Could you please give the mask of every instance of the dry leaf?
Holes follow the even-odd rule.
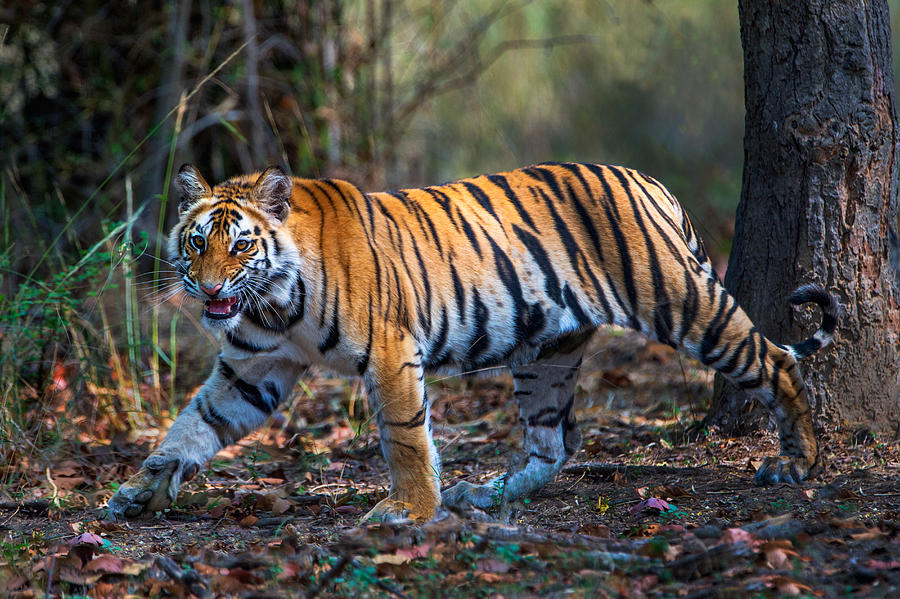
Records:
[[[384,564],[401,565],[410,561],[409,557],[403,555],[391,554],[378,554],[373,558],[373,562],[377,565]]]
[[[653,509],[662,512],[670,511],[672,508],[678,509],[673,505],[659,498],[652,497],[642,501],[636,505],[628,509],[631,514],[635,514],[639,513],[645,509]]]
[[[124,566],[124,560],[112,555],[99,555],[83,566],[83,570],[87,572],[116,573],[121,573]]]
[[[278,516],[283,514],[291,508],[293,504],[288,500],[281,498],[277,498],[272,504],[271,511],[274,516]]]
[[[767,566],[773,570],[781,569],[786,565],[791,558],[797,556],[798,552],[794,550],[791,541],[786,539],[767,541],[762,544],[760,548],[765,556]]]
[[[511,568],[508,562],[492,558],[485,559],[477,560],[477,570],[481,572],[488,572],[502,574],[508,573]]]
[[[413,546],[408,548],[398,549],[395,554],[404,556],[411,560],[427,557],[430,550],[431,550],[432,546],[428,544],[422,544],[424,545]]]
[[[246,528],[252,526],[258,522],[259,518],[253,515],[249,515],[241,519],[239,523],[241,526]]]

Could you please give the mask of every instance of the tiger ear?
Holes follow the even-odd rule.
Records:
[[[273,166],[266,169],[259,177],[255,183],[252,192],[252,198],[262,210],[282,223],[287,217],[290,209],[290,201],[292,190],[292,181],[280,167]]]
[[[200,173],[197,168],[189,164],[183,164],[180,168],[175,178],[175,186],[180,195],[180,199],[178,208],[180,216],[189,211],[191,207],[201,200],[207,198],[211,197],[212,193],[211,189]]]

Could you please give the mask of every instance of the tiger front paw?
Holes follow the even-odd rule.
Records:
[[[426,499],[422,498],[418,501],[405,501],[391,497],[379,501],[364,517],[363,520],[373,522],[403,523],[416,522],[420,523],[428,521],[433,517],[438,506],[430,497]]]
[[[183,465],[180,459],[174,457],[156,454],[147,458],[138,472],[119,488],[108,503],[110,517],[115,520],[134,518],[146,512],[150,513],[162,510],[170,506],[177,496],[178,488],[182,480],[189,480],[196,473],[198,468],[196,464]]]
[[[405,502],[387,498],[380,501],[363,517],[363,521],[373,522],[378,523],[382,522],[393,523],[408,523],[413,521],[412,504]]]
[[[760,486],[779,483],[798,484],[815,474],[814,469],[816,462],[805,458],[782,455],[766,457],[754,476],[754,482]]]

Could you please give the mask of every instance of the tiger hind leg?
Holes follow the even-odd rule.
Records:
[[[585,337],[579,336],[577,347],[553,347],[554,353],[540,358],[534,362],[512,369],[521,422],[524,433],[523,454],[507,473],[484,484],[474,484],[464,481],[443,492],[442,497],[444,506],[463,507],[469,505],[481,508],[496,506],[515,500],[541,488],[556,476],[567,459],[577,451],[581,444],[581,436],[577,426],[574,409],[574,391],[579,367],[582,359]]]
[[[769,340],[757,329],[731,296],[716,282],[710,287],[717,292],[701,299],[710,303],[707,313],[716,315],[704,326],[693,329],[681,342],[687,353],[712,368],[749,393],[771,412],[778,427],[781,449],[780,455],[765,458],[754,478],[757,484],[791,483],[796,484],[818,473],[821,465],[805,383],[800,372],[798,361],[831,342],[839,309],[834,299],[823,289],[812,285],[801,287],[790,298],[791,303],[798,305],[811,302],[819,305],[823,313],[823,324],[814,336],[800,343],[784,346]]]

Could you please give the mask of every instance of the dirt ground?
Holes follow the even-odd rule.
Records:
[[[802,486],[755,487],[751,477],[761,458],[778,452],[774,434],[730,439],[708,430],[685,431],[702,417],[712,391],[712,373],[666,348],[620,330],[599,333],[580,377],[577,405],[584,445],[557,479],[528,499],[488,511],[459,514],[443,510],[427,525],[370,525],[360,519],[386,493],[387,471],[358,383],[321,376],[306,379],[307,389],[265,430],[221,452],[197,478],[184,487],[177,506],[155,517],[124,523],[106,522],[103,506],[119,482],[133,472],[160,436],[160,428],[143,430],[134,442],[82,443],[80,451],[57,463],[40,465],[45,477],[10,477],[0,496],[0,597],[248,597],[343,596],[374,597],[732,597],[737,596],[900,597],[900,443],[861,431],[832,431],[820,440],[827,472]],[[504,472],[521,441],[509,375],[488,378],[454,377],[430,380],[437,443],[444,463],[444,487],[461,480],[482,481]],[[4,464],[5,472],[36,470],[36,464]]]

